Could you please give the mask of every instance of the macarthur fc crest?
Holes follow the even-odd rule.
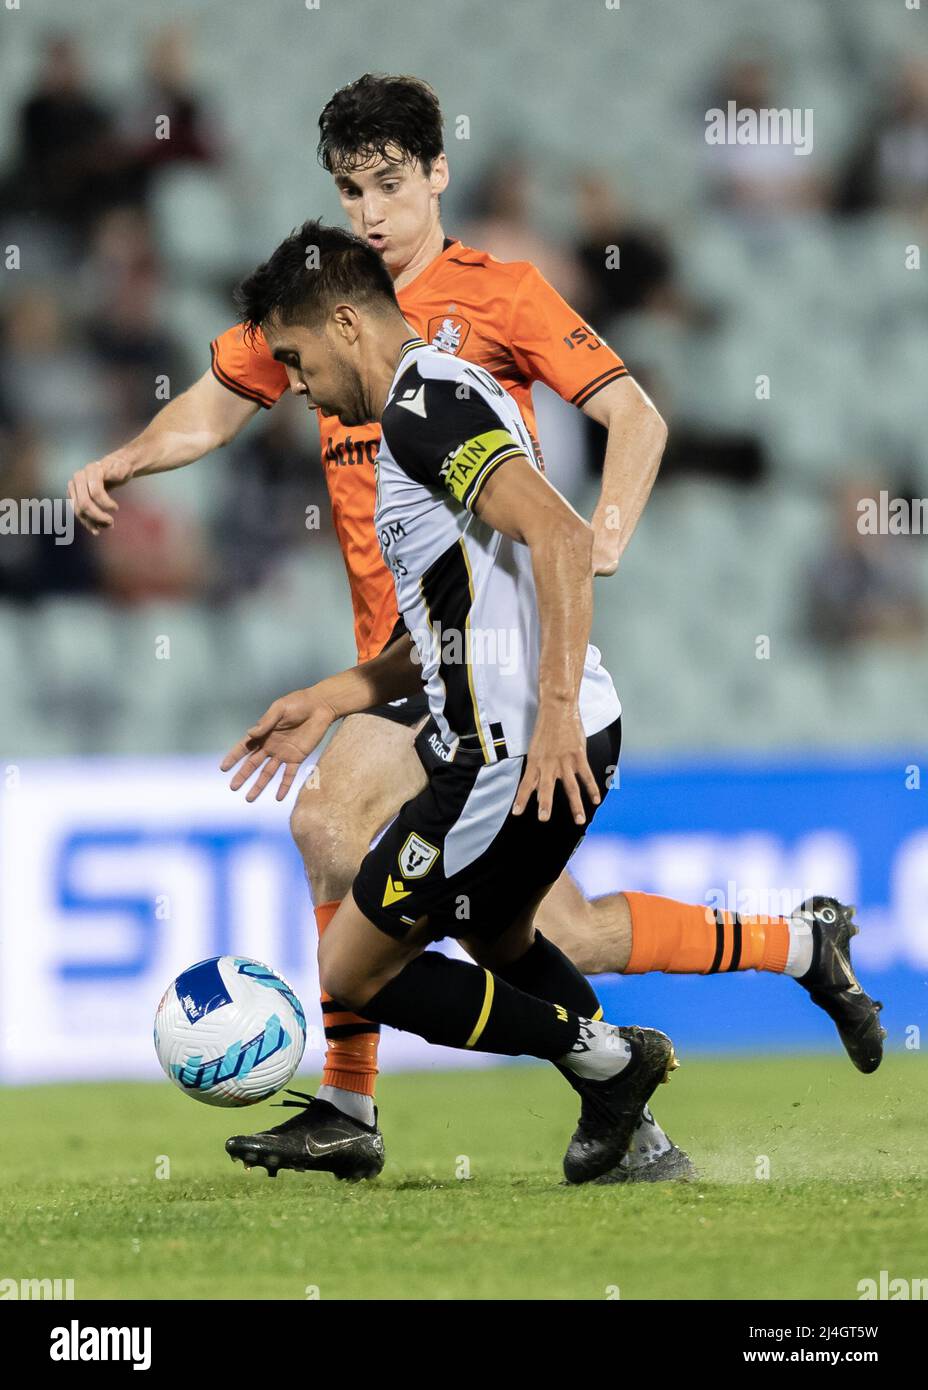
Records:
[[[418,879],[425,876],[439,856],[439,849],[431,845],[415,833],[410,833],[397,856],[402,879]]]

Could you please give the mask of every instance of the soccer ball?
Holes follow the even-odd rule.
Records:
[[[302,1058],[306,1037],[305,1015],[299,999],[287,983],[269,967],[253,959],[223,955],[199,962],[178,976],[162,997],[155,1017],[154,1042],[158,1058],[167,1076],[185,1093],[207,1104],[229,1107],[252,1105],[273,1095],[290,1081]]]

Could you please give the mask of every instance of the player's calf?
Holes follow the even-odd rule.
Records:
[[[583,973],[556,943],[547,939],[540,930],[533,929],[532,936],[517,957],[512,958],[507,951],[505,964],[496,964],[481,940],[463,942],[480,963],[494,968],[495,973],[517,988],[539,998],[562,1003],[581,1016],[599,1020],[603,1014],[595,992]],[[601,1181],[620,1182],[692,1180],[697,1173],[688,1155],[674,1143],[645,1106],[634,1127],[628,1151],[616,1168],[605,1176]],[[559,894],[560,905],[566,909],[567,904]],[[573,892],[579,891],[570,881]]]
[[[411,703],[406,713],[386,709],[345,718],[310,777],[304,784],[291,817],[291,832],[300,852],[312,890],[318,931],[321,941],[376,834],[393,815],[401,801],[420,787],[424,776],[412,743],[423,713]],[[374,1123],[373,1099],[378,1068],[379,1025],[344,1007],[343,1002],[324,992],[321,1002],[327,1049],[319,1096],[366,1125]]]
[[[510,1055],[529,1055],[555,1062],[582,1097],[581,1119],[564,1163],[568,1182],[588,1182],[612,1170],[626,1154],[644,1106],[657,1085],[677,1065],[669,1038],[652,1030],[622,1029],[581,1017],[564,1007],[521,992],[487,970],[428,951],[408,964],[384,987],[363,1004],[373,1018],[418,1034],[433,1043]]]
[[[788,975],[805,988],[814,1002],[832,1018],[850,1058],[861,1072],[873,1072],[881,1062],[885,1032],[878,1021],[882,1005],[864,992],[853,969],[850,942],[860,929],[853,922],[854,909],[824,895],[809,899],[787,917],[769,915],[751,916],[637,892],[625,894],[631,913],[631,953],[622,973],[631,974],[653,971],[706,974],[727,973],[751,969]]]

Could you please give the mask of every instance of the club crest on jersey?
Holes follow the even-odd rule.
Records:
[[[455,314],[448,314],[431,318],[428,325],[428,334],[431,345],[444,352],[454,355],[459,353],[470,332],[470,322]]]
[[[439,856],[439,849],[431,845],[415,833],[410,833],[398,854],[398,861],[403,879],[419,879],[427,874]]]

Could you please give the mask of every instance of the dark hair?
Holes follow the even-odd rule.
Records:
[[[365,242],[341,228],[326,226],[319,220],[310,220],[292,232],[276,249],[271,256],[240,284],[235,295],[248,339],[274,315],[284,324],[300,322],[313,325],[321,321],[334,303],[343,298],[365,308],[379,302],[400,312],[391,277],[378,253]]]
[[[317,153],[320,162],[329,173],[365,167],[386,156],[390,146],[398,147],[407,161],[420,161],[426,174],[431,172],[432,163],[443,150],[443,118],[437,95],[425,81],[411,76],[392,76],[368,73],[337,91],[326,104],[319,118],[320,138]]]

